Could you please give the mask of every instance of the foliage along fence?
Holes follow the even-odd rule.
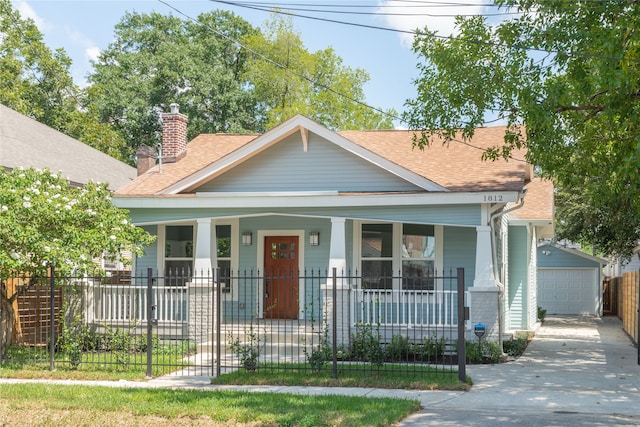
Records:
[[[335,378],[340,370],[413,375],[456,372],[462,381],[466,376],[466,343],[464,337],[464,301],[464,272],[460,269],[447,275],[430,278],[424,286],[405,286],[401,276],[378,278],[373,282],[390,285],[372,287],[363,277],[312,272],[306,274],[241,272],[216,273],[216,277],[180,271],[162,278],[151,271],[135,275],[61,277],[52,272],[48,278],[14,278],[15,290],[22,292],[17,301],[14,331],[8,351],[2,357],[2,364],[40,364],[51,369],[60,368],[123,371],[137,372],[141,375],[156,376],[172,372],[185,375],[217,375],[239,369],[331,371]],[[31,319],[27,333],[25,319]]]
[[[617,277],[613,279],[613,284],[616,290],[617,300],[617,307],[618,317],[622,320],[623,328],[636,344],[638,344],[639,335],[638,326],[639,293],[640,279],[640,271],[629,272],[624,273],[622,277]]]

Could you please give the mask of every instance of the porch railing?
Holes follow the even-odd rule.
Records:
[[[354,289],[351,301],[351,319],[354,319],[354,323],[373,323],[385,326],[405,326],[410,327],[423,325],[449,327],[455,327],[457,323],[457,291],[448,290],[430,291],[400,290],[384,290]]]

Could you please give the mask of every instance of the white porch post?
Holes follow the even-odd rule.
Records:
[[[212,237],[215,242],[215,232],[215,227],[212,227],[212,218],[201,218],[197,220],[195,253],[194,268],[194,272],[196,276],[200,276],[210,274],[212,269]]]
[[[202,218],[197,220],[196,239],[194,254],[194,270],[192,280],[188,285],[188,320],[189,338],[196,342],[203,342],[208,340],[207,333],[208,325],[212,325],[216,316],[214,300],[216,294],[215,287],[213,265],[217,265],[217,257],[215,245],[216,240],[216,231],[211,218]]]
[[[491,226],[482,225],[477,227],[475,268],[475,275],[473,285],[469,290],[470,323],[471,328],[476,324],[481,323],[485,325],[486,331],[485,339],[491,341],[497,341],[499,333],[499,306],[498,302],[499,294],[499,290],[494,275],[491,241]],[[474,333],[468,334],[468,339],[476,339]]]
[[[479,226],[475,228],[477,233],[476,244],[475,277],[473,287],[477,289],[482,288],[493,289],[497,287],[494,275],[491,242],[491,227],[487,226]]]
[[[335,267],[339,276],[346,274],[346,222],[345,218],[331,218],[331,222],[332,226],[331,231],[330,252],[329,269],[330,275],[333,268]]]
[[[347,273],[346,254],[346,218],[331,218],[331,229],[330,252],[329,266],[327,283],[321,287],[325,296],[323,310],[329,333],[329,338],[333,340],[333,322],[336,321],[336,340],[338,345],[348,343],[349,333],[349,284],[345,281],[344,277]],[[333,269],[336,268],[336,283],[333,282]]]

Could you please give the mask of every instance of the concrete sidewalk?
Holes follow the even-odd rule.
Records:
[[[512,362],[496,365],[469,365],[466,370],[475,384],[470,392],[455,394],[436,392],[420,399],[426,409],[404,421],[401,425],[406,426],[427,425],[427,417],[433,409],[455,411],[491,411],[495,414],[533,414],[537,417],[547,414],[589,414],[610,415],[628,420],[633,425],[640,425],[640,367],[637,363],[637,349],[623,330],[619,319],[611,317],[550,317],[539,330],[523,356]],[[509,419],[505,425],[511,424],[514,419]],[[548,425],[534,423],[530,425]]]
[[[631,421],[616,425],[640,425],[640,368],[637,364],[637,349],[621,328],[618,318],[572,317],[550,317],[543,325],[523,356],[515,361],[496,365],[469,365],[466,371],[475,384],[470,392],[398,390],[351,388],[296,387],[274,386],[218,386],[210,384],[209,377],[168,375],[146,382],[108,382],[54,381],[61,384],[85,383],[95,385],[126,387],[148,387],[208,390],[241,390],[259,392],[281,392],[309,395],[352,395],[372,397],[394,397],[420,400],[424,410],[404,420],[400,426],[443,425],[460,425],[460,419],[452,418],[451,424],[446,423],[442,415],[451,417],[464,413],[472,420],[486,415],[487,424],[475,423],[473,425],[510,425],[515,422],[524,425],[552,425],[547,422],[535,423],[535,417],[547,414],[594,414],[615,416],[617,420],[623,419]],[[28,382],[24,380],[0,379],[0,383]],[[505,424],[496,423],[496,413],[504,417]]]

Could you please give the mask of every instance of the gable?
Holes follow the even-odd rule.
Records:
[[[545,268],[599,268],[606,263],[605,261],[573,249],[560,248],[552,245],[543,245],[537,248],[538,267]]]
[[[257,192],[280,191],[327,191],[350,192],[400,191],[424,191],[415,185],[315,134],[309,133],[305,144],[300,132],[296,132],[233,168],[194,189],[195,192]]]

